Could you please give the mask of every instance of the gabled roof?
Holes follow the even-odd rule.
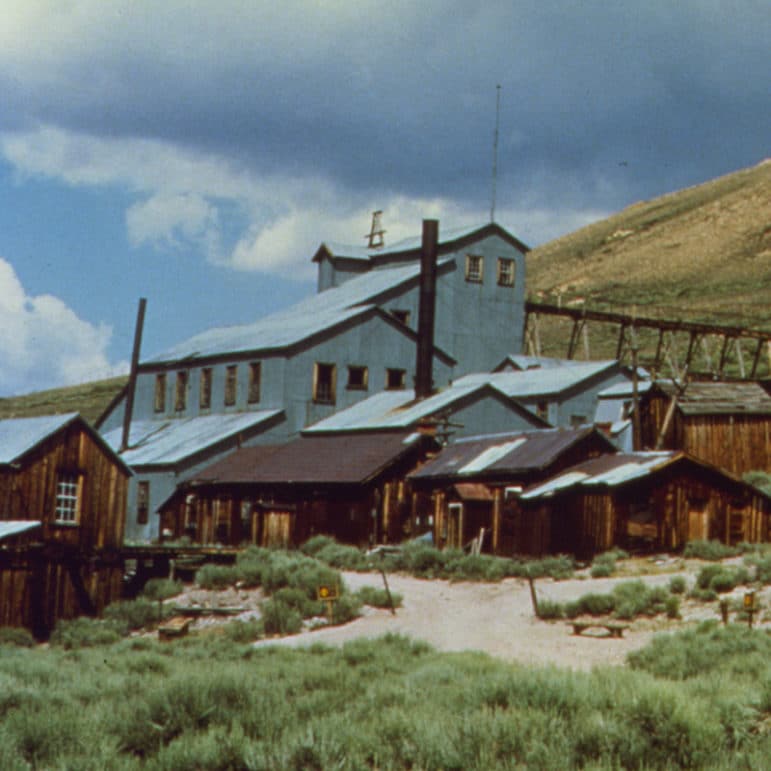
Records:
[[[460,385],[460,380],[452,385],[425,399],[416,399],[415,390],[409,389],[380,392],[305,429],[303,433],[308,434],[347,431],[363,431],[404,429],[413,427],[425,419],[459,408],[485,397],[496,399],[504,403],[535,428],[549,426],[525,408],[486,383]]]
[[[67,414],[0,420],[0,466],[21,463],[26,456],[54,435],[75,423],[79,423],[97,445],[103,448],[108,454],[113,455],[116,463],[121,466],[126,473],[130,475],[131,471],[108,443],[77,413],[65,413]]]
[[[346,245],[329,242],[322,243],[313,258],[314,263],[325,257],[362,261],[366,263],[389,262],[418,258],[422,247],[422,235],[406,238],[382,248],[371,249],[364,246]],[[440,255],[463,247],[465,243],[480,240],[491,235],[498,235],[524,254],[530,249],[522,242],[495,222],[486,224],[441,231],[438,249]]]
[[[385,470],[416,449],[436,446],[435,441],[421,433],[366,433],[354,436],[327,435],[321,436],[303,436],[285,445],[242,448],[199,472],[189,484],[193,486],[208,484],[264,484],[361,485],[373,480]]]
[[[160,420],[141,420],[131,422],[129,449],[120,454],[124,461],[133,467],[152,465],[172,466],[195,456],[229,440],[234,440],[241,434],[250,435],[269,425],[282,414],[282,410],[277,409],[240,413]],[[104,440],[113,448],[120,448],[123,428],[117,427],[105,434]]]
[[[421,480],[445,478],[455,479],[513,475],[545,470],[554,463],[567,451],[579,443],[593,437],[600,443],[606,452],[613,453],[616,449],[612,443],[602,432],[590,427],[574,429],[562,428],[512,432],[459,439],[443,448],[439,454],[413,474],[411,478]]]
[[[468,374],[455,381],[454,385],[459,387],[471,385],[489,384],[502,393],[512,398],[523,399],[560,394],[569,390],[588,380],[605,374],[610,375],[621,371],[620,364],[615,360],[576,363],[570,366],[558,366],[522,371],[518,371]]]
[[[552,497],[558,493],[577,488],[619,487],[645,478],[671,467],[675,464],[688,464],[705,470],[712,475],[718,477],[735,486],[751,489],[753,493],[766,498],[771,502],[771,497],[744,482],[739,478],[726,471],[680,451],[619,453],[614,455],[603,455],[574,466],[549,480],[528,489],[520,497],[524,500],[535,500]]]
[[[143,361],[143,365],[172,361],[201,359],[230,353],[280,351],[328,331],[339,325],[367,315],[377,314],[391,318],[374,304],[382,296],[419,281],[420,264],[412,263],[372,270],[363,275],[351,279],[340,286],[331,288],[311,296],[282,311],[267,316],[252,323],[211,329],[194,336],[151,358]],[[452,269],[453,258],[438,262],[438,271]],[[446,353],[438,350],[438,354],[449,358]],[[404,327],[406,334],[411,331]]]
[[[508,354],[497,366],[493,368],[494,372],[502,371],[507,365],[519,371],[525,371],[535,369],[546,369],[554,367],[569,366],[576,366],[585,363],[579,360],[560,358],[518,354]]]
[[[668,381],[656,381],[654,388],[670,397],[676,396],[678,409],[686,415],[750,414],[763,415],[771,415],[771,397],[758,383],[750,382],[690,382],[683,389]]]

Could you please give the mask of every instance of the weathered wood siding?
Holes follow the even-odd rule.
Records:
[[[771,417],[762,415],[684,415],[680,410],[676,409],[664,435],[660,449],[682,450],[700,459],[740,476],[748,471],[755,470],[771,471]],[[642,447],[651,449],[655,448],[670,404],[670,397],[664,394],[654,394],[644,401],[641,410],[641,427]]]

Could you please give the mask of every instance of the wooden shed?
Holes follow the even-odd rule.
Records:
[[[653,450],[660,449],[679,450],[738,475],[754,470],[771,471],[771,397],[759,384],[750,382],[691,382],[682,387],[666,381],[656,381],[640,400],[640,439],[636,447]]]
[[[462,548],[482,534],[481,550],[503,555],[539,553],[542,549],[541,540],[529,526],[524,528],[517,496],[526,487],[541,481],[570,466],[601,454],[616,452],[616,448],[603,433],[592,427],[521,431],[460,439],[445,447],[438,455],[409,477],[412,488],[412,531],[416,534],[430,530],[438,547]]]
[[[550,479],[525,491],[519,499],[526,522],[542,536],[542,552],[569,552],[585,559],[616,546],[629,549],[678,550],[691,540],[718,540],[727,544],[768,542],[771,511],[771,498],[735,475],[681,452],[662,451],[617,454],[599,457],[573,467]]]
[[[28,626],[37,636],[45,637],[58,619],[74,617],[82,613],[98,613],[106,604],[120,597],[122,572],[119,550],[122,544],[129,469],[79,414],[71,414],[0,421],[0,615],[0,625]]]
[[[314,534],[327,534],[343,542],[359,545],[396,542],[402,539],[409,512],[409,498],[404,480],[408,473],[416,469],[439,446],[432,437],[420,433],[377,432],[352,435],[303,436],[285,445],[243,448],[200,472],[178,488],[175,493],[160,509],[162,530],[173,537],[189,536],[194,542],[205,544],[218,543],[235,545],[250,543],[266,546],[287,546],[301,543]]]

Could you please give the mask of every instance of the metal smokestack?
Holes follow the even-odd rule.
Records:
[[[417,358],[416,363],[415,392],[418,399],[425,398],[431,395],[433,391],[432,367],[433,363],[435,306],[436,304],[436,275],[438,244],[438,220],[423,220],[421,255],[420,290],[419,300]]]
[[[137,315],[134,340],[129,378],[127,389],[120,453],[129,448],[131,421],[132,417],[134,400],[144,321],[146,305],[146,298],[140,298]]]

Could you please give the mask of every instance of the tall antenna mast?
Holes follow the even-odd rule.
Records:
[[[497,159],[499,132],[500,95],[501,89],[501,84],[496,85],[496,115],[494,136],[493,149],[492,182],[492,191],[491,200],[490,219],[491,223],[495,221],[496,191],[497,179]]]

